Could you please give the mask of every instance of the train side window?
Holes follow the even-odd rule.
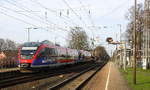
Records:
[[[56,47],[55,50],[55,56],[58,56],[58,52]]]
[[[49,50],[49,54],[52,56],[56,56],[55,48],[50,48]]]
[[[47,58],[50,58],[52,56],[57,56],[57,49],[55,48],[45,48],[45,54]]]

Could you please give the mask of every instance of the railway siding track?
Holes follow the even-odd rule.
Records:
[[[55,76],[63,73],[59,72],[49,72],[47,73],[42,73],[38,74],[40,73],[31,74],[27,75],[29,74],[25,75],[24,75],[17,77],[10,78],[3,80],[0,81],[0,88],[4,88],[10,86],[23,83],[37,80],[50,77]]]
[[[0,72],[0,81],[6,79],[20,76],[23,74],[19,72],[21,71],[17,70],[15,71],[4,72]]]
[[[91,67],[86,70],[82,71],[82,72],[75,75],[67,79],[62,82],[61,82],[56,85],[52,87],[49,87],[48,90],[80,90],[83,86],[84,88],[84,84],[85,86],[87,82],[101,69],[105,64],[100,64],[102,65],[96,65]]]
[[[66,68],[59,70],[61,69],[57,70],[54,70],[50,72],[40,73],[36,74],[38,73],[33,74],[29,74],[21,75],[18,77],[8,78],[0,80],[0,88],[4,88],[9,87],[16,85],[16,84],[21,86],[21,84],[31,82],[37,80],[44,79],[45,78],[49,78],[59,75],[63,75],[64,73],[64,75],[68,73],[68,74],[74,72],[74,73],[78,73],[82,71],[91,65],[95,65],[91,63],[90,63],[83,65],[79,65],[76,67],[72,67],[68,68],[67,66]]]

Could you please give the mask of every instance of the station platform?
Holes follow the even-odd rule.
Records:
[[[123,77],[119,71],[118,67],[116,66],[115,65],[113,62],[108,62],[96,75],[92,78],[82,90],[131,90],[128,86],[126,81],[125,81]]]
[[[0,73],[8,72],[20,70],[19,69],[18,67],[14,68],[3,68],[5,69],[0,68]]]

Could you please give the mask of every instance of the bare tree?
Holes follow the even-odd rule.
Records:
[[[143,49],[143,45],[142,45],[144,40],[143,39],[144,35],[143,30],[144,32],[144,8],[143,4],[138,4],[137,6],[136,13],[137,17],[136,15],[136,25],[137,23],[136,27],[136,31],[137,29],[136,34],[136,41],[133,40],[134,23],[134,12],[135,10],[133,5],[128,11],[126,15],[126,18],[129,22],[127,26],[126,34],[126,38],[128,42],[128,45],[132,48],[134,47],[132,46],[134,42],[136,42],[137,48],[137,50],[141,50]],[[137,56],[140,61],[142,53],[143,52],[138,51],[140,52],[137,52]],[[131,58],[129,62],[132,63],[132,62]],[[132,56],[131,54],[130,56]]]
[[[17,49],[16,44],[14,41],[8,39],[4,40],[5,39],[0,39],[0,51],[7,50],[16,50]]]
[[[0,63],[1,67],[12,67],[17,66],[17,50],[16,43],[13,41],[8,39],[4,40],[5,39],[0,39],[0,52],[2,56],[2,53],[4,58],[1,58]]]
[[[15,50],[16,49],[16,45],[14,41],[7,39],[6,42],[7,46],[7,50]]]
[[[69,33],[68,38],[69,38],[68,45],[69,48],[77,49],[84,50],[88,50],[89,48],[89,44],[88,37],[85,31],[83,31],[81,27],[74,27],[74,29],[73,27]]]
[[[137,7],[137,12],[136,10],[137,14],[137,30],[136,28],[137,32],[137,39],[138,49],[141,49],[142,42],[141,44],[142,40],[142,38],[144,26],[144,9],[143,4],[138,4]],[[126,15],[126,18],[129,22],[127,26],[126,34],[126,38],[128,42],[129,45],[131,46],[130,40],[131,42],[133,37],[132,35],[134,27],[134,6],[132,6],[128,11]]]
[[[0,52],[1,52],[5,43],[4,39],[0,39]]]

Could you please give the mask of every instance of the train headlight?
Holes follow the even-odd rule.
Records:
[[[20,65],[17,66],[20,67]]]
[[[20,66],[20,67],[25,68],[30,67],[30,64],[28,63],[22,63]]]

